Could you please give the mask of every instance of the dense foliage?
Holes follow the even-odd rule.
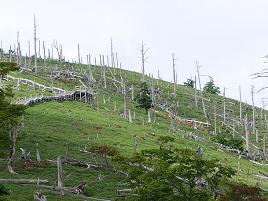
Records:
[[[149,90],[146,82],[142,82],[144,83],[141,83],[141,87],[140,92],[135,98],[136,102],[137,100],[138,106],[138,107],[143,108],[147,111],[146,112],[152,107],[152,100],[150,94],[150,90]]]
[[[193,201],[197,200],[201,201],[214,200],[219,196],[220,189],[224,182],[234,175],[234,170],[228,167],[225,167],[216,160],[209,160],[198,156],[193,150],[187,149],[168,149],[163,146],[165,142],[169,143],[174,140],[165,138],[159,138],[161,145],[160,149],[155,149],[145,150],[131,158],[127,159],[120,157],[116,160],[120,162],[122,168],[129,172],[129,180],[134,191],[128,200],[145,200],[149,201],[176,200],[182,200]]]
[[[264,201],[267,199],[262,198],[261,194],[261,190],[260,188],[248,186],[244,184],[238,183],[230,183],[230,182],[226,184],[226,188],[224,193],[219,197],[219,201]]]
[[[8,145],[10,144],[9,137],[9,133],[11,129],[17,125],[21,117],[25,112],[25,106],[12,104],[11,101],[14,95],[10,86],[3,86],[1,87],[0,88],[0,144],[6,147],[6,149],[1,149],[1,151],[7,150]],[[16,63],[8,62],[0,62],[0,75],[2,76],[6,75],[9,71],[17,70]],[[0,153],[1,156],[4,153]]]
[[[186,83],[185,81],[184,84],[185,86],[189,87],[194,88],[195,82],[195,81],[191,79],[187,79]]]
[[[220,88],[216,86],[213,79],[210,79],[210,81],[208,81],[205,85],[203,89],[204,92],[212,94],[216,94],[216,95],[220,94],[220,90],[219,90]]]
[[[241,137],[236,135],[237,136],[233,136],[230,134],[229,134],[222,133],[218,134],[212,139],[216,142],[232,148],[237,149],[241,151],[243,151],[244,147],[243,145],[243,141]]]

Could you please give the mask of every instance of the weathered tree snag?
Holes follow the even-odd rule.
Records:
[[[141,54],[142,68],[142,82],[145,82],[145,62],[148,58],[147,56],[146,58],[146,54],[148,50],[149,49],[144,49],[144,44],[142,40],[141,50]]]
[[[79,43],[77,46],[78,50],[77,48],[78,52],[78,64],[82,63],[81,62],[80,52],[80,48]]]
[[[0,179],[0,182],[3,183],[9,183],[24,184],[47,184],[49,183],[48,180],[32,179]]]
[[[116,111],[116,100],[114,100],[113,111],[114,114]]]
[[[263,138],[263,152],[264,160],[266,160],[266,135],[264,135]]]
[[[204,102],[202,89],[200,76],[199,71],[199,66],[198,61],[196,61],[196,65],[198,78],[199,82],[200,94],[202,103],[203,111],[205,118],[207,118],[207,115]]]
[[[111,37],[110,43],[111,57],[111,66],[114,67],[115,67],[114,62],[114,58],[113,45],[113,41]],[[114,71],[115,73],[115,70]]]
[[[214,133],[216,136],[217,132],[217,120],[216,113],[217,115],[216,110],[216,102],[214,99]]]
[[[29,52],[28,59],[28,65],[30,68],[31,64],[31,56],[30,45],[30,41],[28,41],[28,54]]]
[[[255,87],[251,86],[251,90],[252,102],[252,124],[253,132],[254,134],[256,130],[255,119],[255,113],[254,98],[254,88]]]
[[[116,53],[116,67],[118,68],[119,67],[118,56],[117,51]],[[121,67],[120,66],[120,68],[121,68]]]
[[[64,185],[63,171],[61,158],[62,157],[58,156],[57,161],[57,187],[63,187]]]
[[[151,117],[150,110],[148,110],[148,123],[151,123]]]
[[[226,123],[226,107],[225,94],[225,88],[224,86],[223,97],[223,122]]]
[[[248,159],[250,156],[250,145],[249,140],[248,125],[247,116],[246,114],[244,122],[245,128],[245,133],[246,147],[246,153]]]
[[[36,30],[37,30],[36,19],[35,14],[34,17],[34,70],[36,74],[37,72],[37,46],[36,41],[37,43]]]
[[[30,157],[30,152],[27,153],[25,149],[21,148],[20,147],[21,153],[21,157],[20,158],[24,161],[31,162],[32,161]]]
[[[131,112],[129,108],[128,112],[129,120],[130,123],[133,123],[132,118]]]
[[[126,92],[126,87],[124,81],[123,84],[123,88],[124,102],[124,118],[127,118],[127,105]]]
[[[102,54],[102,63],[103,75],[104,85],[104,89],[108,88],[107,87],[106,76],[106,69],[105,64],[104,57]]]
[[[36,159],[38,163],[39,161],[40,163],[41,159],[39,151],[39,145],[40,144],[36,143]]]
[[[195,91],[194,98],[196,108],[198,108],[198,104],[197,93],[197,86],[196,77],[195,75],[195,80],[194,87]]]
[[[22,122],[23,120],[23,116],[17,126],[15,126],[11,127],[10,132],[10,138],[12,142],[12,144],[10,148],[10,155],[8,159],[7,166],[9,173],[14,174],[15,174],[17,173],[13,170],[12,166],[12,162],[15,158],[16,150],[16,146],[17,140],[19,129],[23,126]]]
[[[239,110],[240,118],[240,122],[242,122],[242,106],[241,93],[241,88],[239,85]]]
[[[133,136],[133,146],[132,144],[133,148],[133,154],[132,152],[133,156],[136,154],[137,148],[138,143],[137,136]]]
[[[135,85],[131,84],[131,99],[133,102],[134,98],[134,86]]]
[[[40,60],[41,58],[41,42],[39,38],[38,43],[38,56]]]
[[[172,53],[172,60],[173,74],[173,91],[175,97],[176,95],[176,77],[175,64],[175,60],[174,53]]]

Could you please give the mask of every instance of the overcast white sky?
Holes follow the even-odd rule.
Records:
[[[85,55],[90,53],[94,56],[101,54],[110,54],[109,42],[111,37],[113,38],[114,48],[118,53],[118,57],[125,69],[140,71],[141,67],[139,51],[142,39],[150,49],[148,53],[149,58],[146,64],[146,73],[154,73],[155,77],[159,68],[161,77],[169,81],[172,79],[172,66],[171,53],[174,52],[177,60],[176,65],[179,83],[183,83],[187,78],[194,77],[196,72],[195,65],[195,59],[201,63],[201,74],[212,76],[218,86],[227,88],[225,95],[238,99],[238,86],[242,85],[242,99],[250,104],[250,88],[252,84],[258,89],[268,84],[268,79],[251,80],[250,74],[265,68],[262,57],[268,53],[268,0],[262,0],[22,0],[1,0],[0,7],[1,28],[0,38],[3,42],[4,49],[8,49],[8,45],[16,42],[16,32],[20,30],[20,37],[22,45],[26,51],[28,40],[33,40],[33,15],[36,14],[38,26],[38,37],[49,46],[55,38],[63,45],[63,54],[70,58],[77,58],[77,43],[80,43],[82,55],[85,61]],[[256,102],[260,105],[260,97],[266,97],[267,90],[256,95]],[[207,81],[208,77],[202,77],[203,82]]]

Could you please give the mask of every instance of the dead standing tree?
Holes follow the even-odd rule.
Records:
[[[141,55],[142,69],[141,68],[142,72],[142,82],[145,82],[145,61],[149,58],[147,57],[146,56],[147,51],[148,53],[149,48],[145,49],[144,45],[145,47],[145,45],[142,40],[141,50],[139,51],[141,51]]]
[[[58,57],[59,62],[62,62],[63,58],[62,51],[62,46],[63,45],[59,44],[58,43],[55,39],[53,42],[53,47],[56,49]]]
[[[19,131],[23,126],[23,117],[22,117],[18,124],[14,126],[11,127],[10,132],[10,139],[12,142],[12,146],[10,148],[10,154],[7,164],[7,166],[9,173],[13,174],[17,174],[16,173],[13,169],[12,166],[12,162],[15,158],[16,150],[17,139],[18,137]]]
[[[36,18],[34,14],[34,72],[37,73],[37,43],[36,45],[37,39],[36,35],[37,31]]]
[[[176,95],[176,83],[177,85],[176,81],[176,77],[175,64],[175,57],[173,52],[172,55],[172,60],[173,74],[173,92],[175,97]]]
[[[254,98],[254,88],[255,87],[251,86],[251,90],[252,102],[252,124],[253,132],[254,134],[256,130],[255,119],[255,113]]]
[[[207,118],[207,115],[205,106],[203,97],[203,93],[202,89],[200,76],[199,69],[200,67],[198,61],[196,61],[196,65],[198,78],[200,90],[200,94],[202,103],[203,111],[205,118]]]

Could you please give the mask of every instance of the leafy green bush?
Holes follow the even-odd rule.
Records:
[[[216,142],[232,148],[235,149],[239,149],[237,150],[243,151],[244,147],[243,146],[243,141],[241,137],[239,136],[235,136],[233,137],[232,135],[228,134],[218,134],[212,139]]]

